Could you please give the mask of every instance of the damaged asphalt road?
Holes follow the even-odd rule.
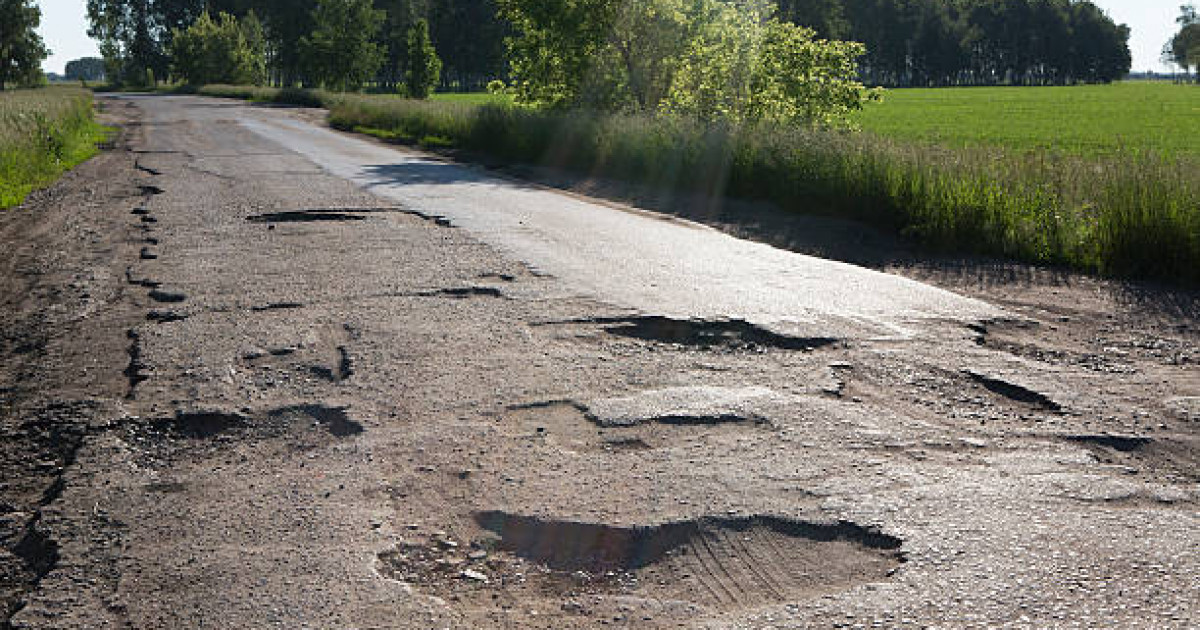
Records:
[[[186,97],[111,97],[103,103],[124,134],[114,147],[0,220],[8,256],[3,260],[0,496],[0,628],[659,628],[982,627],[1192,628],[1200,617],[1200,340],[1194,296],[1076,278],[1048,280],[1034,272],[1002,283],[929,267],[896,268],[910,278],[811,258],[735,238],[708,227],[560,192],[328,131],[305,112]]]

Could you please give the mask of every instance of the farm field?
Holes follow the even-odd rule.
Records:
[[[869,106],[858,119],[864,130],[893,139],[959,147],[975,145],[995,146],[1016,151],[1044,150],[1091,157],[1152,153],[1164,157],[1200,158],[1200,87],[1159,82],[1124,82],[1108,85],[1056,87],[1006,87],[899,89],[887,90],[883,103]]]

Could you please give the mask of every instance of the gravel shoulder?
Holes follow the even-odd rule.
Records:
[[[229,103],[199,99],[105,99],[106,115],[124,129],[114,147],[0,219],[6,257],[0,258],[0,467],[0,627],[27,628],[471,628],[1060,627],[1191,628],[1200,616],[1194,585],[1200,581],[1200,333],[1196,294],[990,262],[922,260],[895,242],[855,226],[734,205],[700,214],[684,200],[638,202],[792,251],[816,252],[924,282],[997,306],[1003,316],[924,321],[909,338],[800,336],[736,317],[672,318],[605,302],[412,203],[370,193],[242,125]],[[561,181],[539,180],[587,193],[636,202],[634,194],[593,182]]]

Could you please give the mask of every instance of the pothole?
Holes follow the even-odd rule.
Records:
[[[768,415],[771,409],[782,406],[786,402],[775,391],[760,387],[745,387],[735,388],[704,386],[694,386],[645,391],[630,396],[589,401],[582,406],[588,419],[599,426],[609,428],[630,427],[653,423],[669,425],[712,425],[746,423],[766,425],[771,423]]]
[[[271,419],[276,421],[301,422],[322,428],[335,437],[351,437],[365,432],[363,426],[349,417],[345,408],[313,404],[299,405],[277,409],[272,411],[268,414]]]
[[[190,317],[186,314],[165,310],[153,310],[147,313],[146,320],[161,324],[184,321]]]
[[[306,305],[296,302],[278,302],[264,305],[251,307],[250,311],[255,313],[266,312],[277,310],[292,310],[303,309]]]
[[[437,537],[424,544],[408,543],[379,557],[388,574],[407,582],[461,592],[527,589],[553,599],[585,593],[630,597],[642,600],[685,602],[716,609],[734,609],[801,600],[885,579],[903,562],[900,539],[848,522],[814,523],[766,515],[706,518],[642,526],[622,526],[548,519],[492,511],[475,514],[477,524],[495,536],[465,546]]]
[[[1090,435],[1069,435],[1063,437],[1068,441],[1086,445],[1104,447],[1127,453],[1137,451],[1151,444],[1153,440],[1149,437],[1141,436],[1100,434]]]
[[[159,288],[154,288],[148,294],[150,298],[156,302],[163,303],[183,303],[186,299],[186,294],[179,292],[166,290]]]
[[[162,171],[143,165],[140,160],[135,160],[135,167],[136,169],[147,173],[153,176],[158,176],[162,175]]]
[[[478,286],[446,288],[419,294],[424,297],[437,297],[439,296],[464,299],[474,297],[484,297],[501,298],[505,296],[500,289],[494,287]]]
[[[333,210],[303,210],[299,211],[289,211],[248,216],[246,220],[253,223],[285,223],[308,222],[339,222],[362,221],[366,219],[361,210],[354,210],[355,213]]]
[[[770,348],[801,351],[808,351],[837,344],[840,340],[830,337],[792,336],[775,332],[741,319],[713,320],[678,319],[661,316],[637,316],[618,318],[596,318],[588,322],[603,325],[608,333],[619,336],[669,344],[707,349],[720,348],[735,350],[752,350]]]
[[[129,344],[126,350],[129,360],[123,374],[127,380],[126,398],[132,401],[135,397],[137,387],[150,378],[146,373],[147,367],[142,358],[142,350],[140,333],[135,329],[129,329],[126,334]]]
[[[180,411],[172,418],[154,422],[156,428],[185,438],[196,439],[205,439],[214,437],[227,432],[246,428],[250,426],[248,418],[242,414],[215,410],[203,410],[199,411]]]
[[[991,392],[1008,399],[1038,407],[1050,411],[1058,412],[1062,410],[1061,405],[1046,395],[1021,384],[1015,383],[1003,378],[968,369],[963,371],[970,378]]]
[[[642,392],[627,397],[600,399],[583,402],[572,400],[550,400],[510,406],[501,416],[505,427],[517,440],[530,440],[572,451],[600,450],[616,453],[664,448],[685,444],[694,439],[719,440],[744,436],[748,430],[773,428],[771,417],[785,409],[788,399],[767,388],[680,387]]]
[[[337,361],[333,367],[319,366],[312,366],[308,369],[314,376],[330,382],[338,383],[350,378],[354,374],[353,363],[352,359],[347,348],[340,345],[337,349]],[[282,356],[274,353],[272,352],[274,356]]]

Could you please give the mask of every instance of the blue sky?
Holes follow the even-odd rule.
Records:
[[[1140,71],[1149,69],[1164,70],[1159,58],[1162,46],[1175,31],[1178,8],[1185,0],[1092,0],[1118,22],[1127,24],[1133,29],[1130,45],[1134,59],[1133,70]],[[80,57],[98,55],[96,44],[86,36],[86,0],[40,0],[43,17],[40,32],[53,53],[44,65],[44,69],[51,72],[62,73],[66,62]]]

